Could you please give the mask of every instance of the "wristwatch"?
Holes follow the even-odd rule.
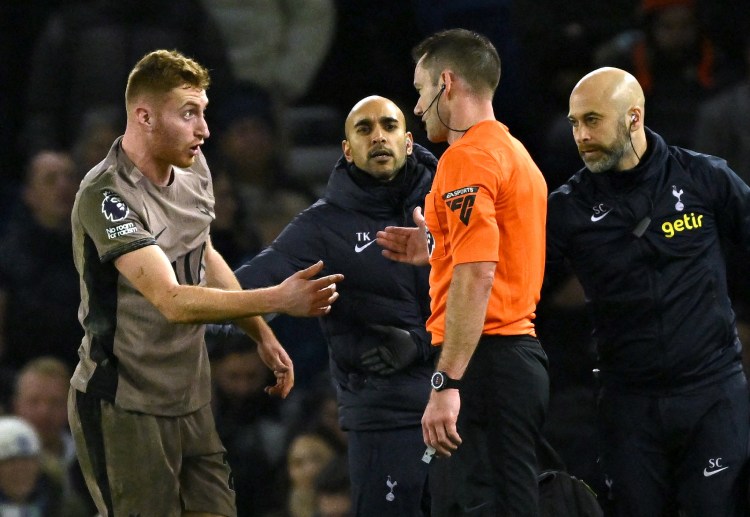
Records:
[[[460,385],[460,380],[453,379],[448,376],[445,372],[441,371],[436,371],[431,378],[431,387],[436,391],[441,391],[445,389],[459,389]]]

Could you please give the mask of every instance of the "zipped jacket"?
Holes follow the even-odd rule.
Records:
[[[638,166],[630,171],[593,173],[584,168],[550,195],[548,207],[547,272],[551,276],[567,261],[582,284],[592,320],[603,384],[612,388],[648,392],[685,392],[741,371],[739,340],[727,287],[723,244],[728,243],[750,250],[750,189],[722,159],[667,145],[661,137],[646,128],[648,147]]]
[[[431,185],[437,161],[427,150],[415,144],[413,154],[407,157],[406,166],[393,181],[383,184],[341,158],[333,169],[323,197],[292,220],[271,245],[235,273],[244,288],[254,288],[277,284],[292,274],[322,259],[326,265],[321,275],[343,273],[345,280],[336,285],[340,296],[329,313],[319,319],[329,350],[331,374],[336,385],[342,428],[354,430],[391,429],[419,424],[428,399],[435,347],[431,346],[425,323],[429,313],[429,267],[417,267],[386,259],[376,243],[376,232],[388,226],[415,226],[411,213],[416,206],[423,206],[424,198]],[[373,341],[365,339],[372,331],[369,325],[383,325],[408,330],[418,350],[416,362],[388,376],[370,373],[362,364],[361,355]]]

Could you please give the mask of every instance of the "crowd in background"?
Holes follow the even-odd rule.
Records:
[[[207,65],[213,75],[207,119],[212,134],[204,148],[212,168],[217,207],[212,242],[234,268],[269,244],[292,217],[315,200],[336,160],[313,162],[315,154],[300,155],[321,169],[308,176],[294,162],[296,144],[327,149],[340,146],[345,112],[358,100],[373,93],[393,99],[403,110],[416,141],[439,155],[443,149],[428,142],[411,110],[416,102],[409,49],[426,35],[443,28],[462,27],[482,32],[493,41],[502,59],[503,73],[495,101],[495,114],[524,142],[546,177],[550,192],[583,166],[571,139],[566,97],[581,76],[599,66],[617,66],[634,74],[645,90],[648,126],[674,144],[722,156],[744,181],[750,181],[750,15],[746,0],[568,0],[385,1],[376,4],[339,0],[31,0],[0,5],[0,215],[0,412],[19,416],[32,425],[40,443],[28,453],[41,456],[46,487],[69,500],[68,515],[91,515],[66,429],[67,384],[83,332],[76,318],[80,292],[72,257],[69,215],[78,183],[124,130],[122,87],[133,64],[151,49],[173,47]],[[250,339],[209,337],[217,426],[233,467],[240,515],[308,517],[329,515],[322,506],[336,507],[336,496],[349,493],[345,473],[346,435],[338,425],[336,401],[328,377],[327,351],[316,321],[279,316],[270,323],[295,362],[297,382],[293,395],[283,401],[267,397],[262,389],[272,382]],[[596,457],[591,447],[595,357],[580,287],[572,278],[545,287],[537,318],[538,335],[550,358],[551,404],[546,433],[573,473],[597,485]],[[730,286],[742,333],[750,320],[750,288],[738,270],[748,259],[730,248]],[[0,494],[7,489],[2,477],[7,470],[0,469]],[[14,424],[2,428],[28,433]],[[303,118],[300,113],[327,114]]]

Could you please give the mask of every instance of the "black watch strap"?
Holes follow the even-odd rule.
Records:
[[[445,372],[441,371],[436,371],[431,378],[431,387],[436,391],[441,391],[445,389],[460,389],[460,380],[453,379],[448,376]]]

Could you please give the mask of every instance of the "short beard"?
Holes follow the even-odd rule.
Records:
[[[630,144],[628,128],[624,124],[618,127],[618,133],[615,142],[609,148],[601,147],[597,149],[604,155],[601,159],[594,161],[588,161],[582,157],[587,168],[593,173],[599,173],[614,169],[627,153]]]

